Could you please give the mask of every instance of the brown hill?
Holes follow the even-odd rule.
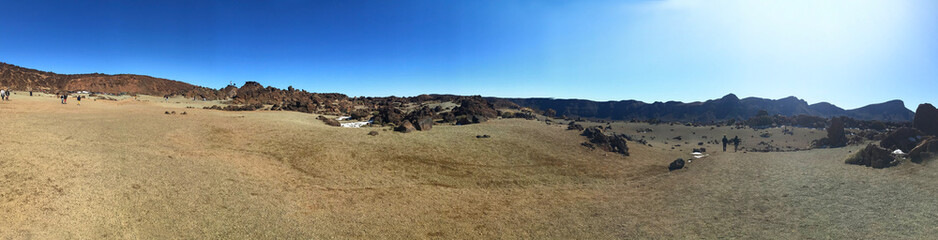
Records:
[[[0,62],[0,87],[26,91],[38,91],[54,93],[62,92],[89,91],[87,92],[118,94],[126,93],[131,94],[143,94],[160,96],[167,95],[173,95],[200,96],[212,99],[224,98],[219,91],[178,81],[142,75],[122,74],[113,75],[96,73],[90,74],[60,74],[21,67]]]

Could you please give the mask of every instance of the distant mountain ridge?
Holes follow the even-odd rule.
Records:
[[[728,94],[722,98],[698,102],[685,103],[676,101],[648,103],[632,100],[599,102],[590,100],[539,98],[502,98],[488,97],[488,101],[506,101],[525,107],[542,110],[554,109],[558,115],[619,120],[642,119],[657,119],[667,121],[690,121],[705,122],[735,119],[747,119],[755,115],[760,110],[765,110],[769,113],[790,116],[803,114],[822,117],[845,116],[861,120],[872,120],[906,122],[913,120],[914,112],[906,108],[901,100],[895,100],[854,109],[846,110],[825,102],[808,105],[806,101],[793,97],[789,97],[776,100],[752,97],[740,99],[735,94]],[[258,102],[249,95],[255,91],[241,90],[231,85],[221,89],[213,89],[173,80],[142,75],[124,74],[60,74],[21,67],[0,62],[0,87],[26,91],[65,92],[84,91],[117,94],[123,93],[161,96],[168,95],[179,95],[196,98],[217,99],[235,99],[237,103]],[[281,91],[268,87],[267,92],[278,92],[272,102],[301,102],[309,98],[316,102],[323,98],[331,99],[345,97],[325,94],[291,93],[295,90]],[[244,84],[249,87],[254,85]]]
[[[775,100],[762,98],[751,97],[740,99],[735,94],[729,94],[721,98],[698,102],[685,103],[676,101],[647,103],[635,100],[613,101],[597,101],[574,99],[531,98],[489,98],[490,101],[503,100],[525,107],[542,110],[553,109],[560,115],[579,117],[619,120],[640,119],[638,120],[656,119],[666,121],[687,121],[702,122],[721,121],[733,119],[742,120],[756,115],[760,110],[764,110],[771,114],[775,114],[787,116],[808,115],[824,117],[845,116],[860,120],[877,120],[882,121],[905,122],[911,121],[914,116],[914,112],[906,108],[901,100],[893,100],[882,103],[869,105],[856,109],[846,110],[829,103],[823,102],[809,105],[806,101],[793,97],[789,97]]]

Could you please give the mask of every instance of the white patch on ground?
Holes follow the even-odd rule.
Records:
[[[336,119],[336,120],[340,121],[349,119],[352,117],[348,116],[341,116]]]
[[[366,125],[371,124],[372,122],[370,119],[369,121],[359,122],[353,122],[345,123],[341,123],[341,127],[354,128],[359,128]]]

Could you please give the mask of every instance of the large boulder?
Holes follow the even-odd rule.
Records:
[[[416,130],[422,131],[426,131],[431,130],[432,127],[434,122],[433,121],[432,117],[427,116],[422,118],[421,118],[415,123]]]
[[[844,163],[867,166],[879,169],[893,166],[897,163],[889,150],[880,147],[870,143],[867,147],[853,154],[846,159]]]
[[[880,145],[884,148],[891,150],[899,149],[907,153],[919,143],[923,137],[924,133],[916,129],[910,128],[900,128],[896,130],[886,134],[886,136],[881,140]]]
[[[933,105],[926,103],[919,105],[915,113],[913,124],[914,128],[919,130],[928,135],[938,136],[938,110]]]
[[[843,118],[836,117],[831,119],[831,124],[827,130],[827,134],[828,144],[832,147],[842,147],[847,145],[848,141],[845,134]]]
[[[396,131],[404,133],[408,133],[416,131],[415,127],[414,126],[411,122],[407,121],[403,121],[401,125],[395,128],[395,132]]]
[[[682,168],[685,166],[685,162],[683,159],[679,158],[670,163],[669,168],[668,166],[669,171],[677,170]]]
[[[938,138],[934,137],[929,137],[925,139],[909,152],[909,156],[911,161],[917,163],[921,163],[927,159],[931,159],[938,156]]]

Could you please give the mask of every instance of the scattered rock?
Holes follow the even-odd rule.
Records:
[[[919,130],[928,135],[938,136],[938,110],[932,105],[928,103],[924,103],[919,105],[915,113],[913,123],[913,127]]]
[[[570,122],[568,125],[567,131],[568,130],[573,130],[582,131],[586,129],[580,124],[574,122]]]
[[[169,115],[170,114],[169,111],[165,111],[164,114]]]
[[[371,136],[375,136],[379,135],[379,132],[375,131],[371,131],[367,134]]]
[[[490,138],[490,136],[488,135],[477,135],[476,138]]]
[[[879,169],[893,166],[897,164],[895,157],[891,154],[889,150],[880,147],[870,143],[867,147],[853,154],[846,159],[845,163],[849,164],[862,165]]]
[[[695,148],[694,147],[693,152],[704,153],[706,152],[706,148]]]
[[[668,166],[669,171],[672,171],[676,170],[681,169],[685,166],[685,161],[681,158],[679,158],[670,163],[669,168]]]

